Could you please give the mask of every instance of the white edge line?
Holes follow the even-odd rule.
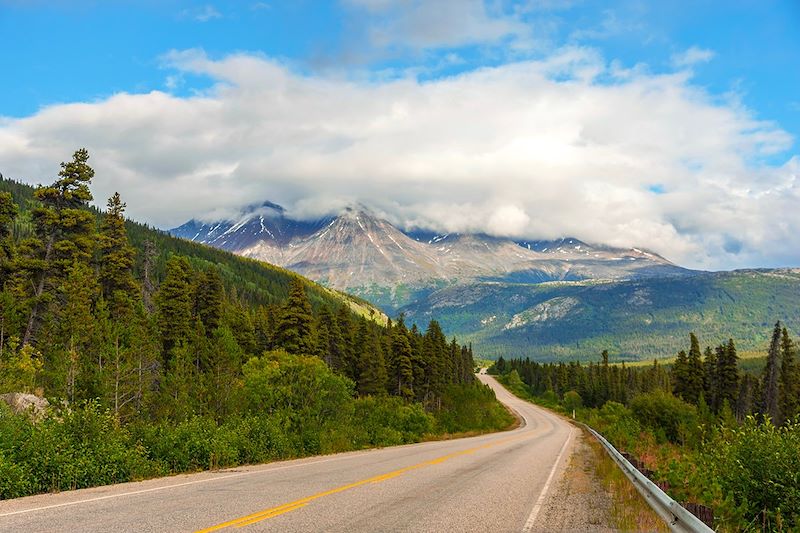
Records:
[[[215,481],[256,474],[265,474],[277,471],[309,465],[323,463],[347,458],[343,456],[329,458],[311,462],[306,462],[265,469],[234,473],[228,475],[211,477],[204,479],[185,482],[170,485],[108,495],[57,504],[38,507],[3,513],[0,513],[0,517],[4,517],[69,506],[122,497],[164,490],[208,482]]]
[[[543,488],[525,524],[522,530],[523,533],[528,533],[532,531],[535,521],[547,495],[550,485],[559,466],[563,455],[572,439],[574,431],[574,428],[570,428],[569,434],[556,459]]]

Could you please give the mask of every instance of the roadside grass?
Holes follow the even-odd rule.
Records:
[[[588,446],[593,450],[595,472],[606,490],[610,493],[612,502],[611,516],[615,527],[622,531],[651,531],[668,532],[669,529],[662,519],[656,515],[644,499],[594,437],[586,431],[581,429]]]

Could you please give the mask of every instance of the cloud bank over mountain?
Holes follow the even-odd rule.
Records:
[[[186,97],[158,91],[120,94],[92,102],[53,105],[25,118],[0,118],[0,173],[30,182],[48,182],[76,147],[87,147],[97,172],[94,188],[99,206],[117,189],[130,206],[130,216],[170,228],[192,217],[211,219],[234,215],[242,206],[270,199],[286,206],[292,216],[313,218],[360,201],[399,226],[546,239],[568,235],[621,247],[646,246],[685,266],[705,268],[800,265],[800,157],[788,155],[793,139],[776,124],[762,121],[734,98],[718,99],[693,83],[690,65],[712,58],[689,50],[672,73],[653,73],[643,64],[629,70],[586,47],[563,47],[539,59],[528,59],[425,81],[412,76],[389,79],[301,72],[268,56],[240,53],[213,59],[199,49],[172,51],[162,59],[170,75],[202,76],[213,81],[210,88]]]

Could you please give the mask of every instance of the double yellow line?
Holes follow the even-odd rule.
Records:
[[[442,463],[450,459],[523,438],[528,435],[522,435],[493,442],[476,447],[449,454],[427,461],[355,482],[322,492],[278,506],[267,509],[222,523],[198,531],[195,533],[207,533],[230,527],[240,528],[296,510],[301,508],[313,501],[324,497],[346,491],[360,486],[372,483],[379,483],[399,476],[410,471]]]

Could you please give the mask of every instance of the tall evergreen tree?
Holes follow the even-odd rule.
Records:
[[[139,288],[133,277],[133,268],[135,252],[128,239],[127,231],[125,227],[124,211],[126,204],[122,202],[119,193],[115,193],[108,201],[107,210],[100,224],[100,232],[98,237],[99,247],[99,279],[104,298],[111,303],[111,309],[112,315],[117,316],[121,313],[120,307],[130,308],[139,297]]]
[[[685,351],[681,350],[678,354],[672,369],[672,386],[673,394],[685,400],[686,399],[689,367],[687,355]]]
[[[796,346],[788,334],[788,330],[784,327],[782,331],[781,348],[781,361],[779,391],[779,408],[782,418],[780,422],[784,422],[795,417],[800,409],[800,370],[798,367]]]
[[[390,391],[394,394],[408,399],[412,398],[414,394],[413,385],[412,350],[408,338],[408,332],[401,317],[392,333],[390,365],[389,364]]]
[[[89,184],[95,172],[87,163],[89,156],[85,148],[74,152],[72,162],[62,163],[58,179],[51,185],[38,188],[33,195],[41,204],[32,211],[35,236],[25,244],[29,256],[24,264],[32,289],[29,294],[29,314],[22,345],[28,344],[34,338],[42,311],[52,298],[48,298],[64,277],[75,261],[87,263],[90,259],[94,245],[94,216],[85,208],[92,199]]]
[[[213,333],[220,325],[223,311],[224,289],[223,282],[219,270],[213,266],[197,275],[195,291],[195,313],[202,323],[205,329],[206,334],[210,337]]]
[[[736,404],[740,386],[739,382],[738,359],[737,351],[733,340],[729,339],[728,343],[720,346],[718,349],[716,382],[717,386],[715,395],[716,401],[715,405],[717,410],[722,408],[723,403],[727,402],[732,407]]]
[[[762,374],[761,385],[761,397],[759,405],[759,410],[762,415],[769,416],[775,423],[779,423],[781,418],[780,413],[779,392],[781,347],[782,327],[779,321],[774,328],[771,342],[768,353],[766,365]]]
[[[171,356],[175,348],[180,344],[185,344],[191,336],[194,330],[192,311],[193,305],[193,297],[191,283],[193,271],[187,259],[180,256],[173,256],[167,261],[165,277],[156,295],[157,319],[158,325],[161,335],[165,368],[169,368]]]
[[[311,355],[315,353],[315,342],[313,328],[313,317],[311,305],[306,295],[303,283],[297,278],[293,278],[290,285],[288,299],[283,308],[277,324],[275,335],[276,339],[275,343],[278,348],[284,349],[287,353]]]
[[[702,360],[700,347],[698,339],[694,333],[690,333],[690,349],[687,360],[687,369],[685,377],[686,382],[683,393],[683,399],[688,402],[696,405],[703,390],[704,374],[705,374]]]
[[[11,272],[11,263],[14,256],[14,245],[12,233],[12,226],[18,210],[10,192],[0,192],[0,289],[2,289]]]

